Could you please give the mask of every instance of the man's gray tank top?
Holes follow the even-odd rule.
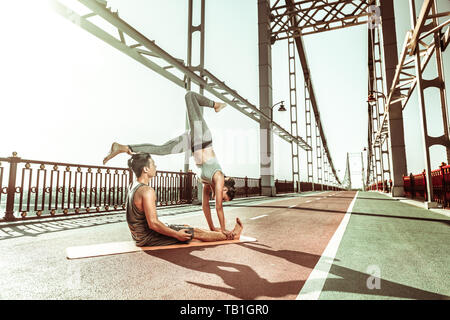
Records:
[[[126,211],[126,216],[128,225],[132,235],[133,240],[135,241],[137,246],[143,246],[151,240],[154,231],[149,228],[148,224],[146,219],[145,212],[138,210],[134,203],[134,193],[142,186],[146,185],[142,183],[138,183],[129,191],[127,196]]]

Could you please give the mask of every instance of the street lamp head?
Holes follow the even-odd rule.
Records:
[[[385,97],[384,93],[376,91],[371,91],[369,94],[367,102],[376,102],[378,98],[378,96],[375,96],[374,93],[381,95],[381,96],[385,101],[386,99],[386,95]]]
[[[376,102],[376,99],[372,93],[370,93],[368,97],[368,98],[367,102],[371,103],[372,102]]]
[[[276,106],[280,104],[281,104],[280,108],[284,108],[284,104],[283,106],[284,102],[284,99],[283,101],[278,102],[272,106],[272,109]]]
[[[273,108],[279,104],[280,104],[280,106],[278,110],[279,111],[287,111],[285,107],[284,106],[284,101],[281,101],[275,104],[271,107],[271,117],[273,120]]]

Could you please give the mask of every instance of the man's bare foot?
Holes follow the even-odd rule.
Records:
[[[242,223],[239,218],[236,218],[236,223],[235,227],[232,232],[235,234],[234,239],[235,240],[240,239],[240,236],[242,232],[243,228],[243,227]]]
[[[111,159],[117,155],[125,152],[131,155],[132,153],[128,146],[119,144],[120,143],[114,142],[112,145],[110,150],[107,156],[104,158],[103,163],[104,165]]]
[[[215,101],[214,108],[216,113],[220,111],[226,106],[228,105],[226,103],[216,102]]]

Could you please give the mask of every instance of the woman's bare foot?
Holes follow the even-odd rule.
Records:
[[[117,155],[125,152],[131,155],[132,153],[128,146],[119,144],[120,143],[114,142],[112,145],[110,150],[107,156],[104,158],[103,163],[104,165],[111,159]]]
[[[226,106],[228,105],[226,103],[216,102],[215,101],[214,108],[216,113],[220,111]]]
[[[236,218],[236,223],[235,227],[232,232],[235,234],[234,239],[235,240],[240,239],[240,236],[242,232],[243,228],[243,227],[242,223],[239,218]]]

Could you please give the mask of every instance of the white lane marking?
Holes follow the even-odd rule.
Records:
[[[314,201],[312,200],[309,200],[307,201],[304,202],[307,203]]]
[[[340,224],[324,251],[321,257],[302,288],[297,297],[296,300],[318,300],[322,291],[325,282],[328,276],[329,271],[333,263],[336,254],[350,218],[353,207],[359,192],[358,190]]]
[[[288,208],[292,208],[296,206],[297,205],[291,205],[293,206],[289,206]]]
[[[261,215],[256,217],[250,218],[250,220],[254,220],[265,217],[265,216],[269,216],[267,215]]]

